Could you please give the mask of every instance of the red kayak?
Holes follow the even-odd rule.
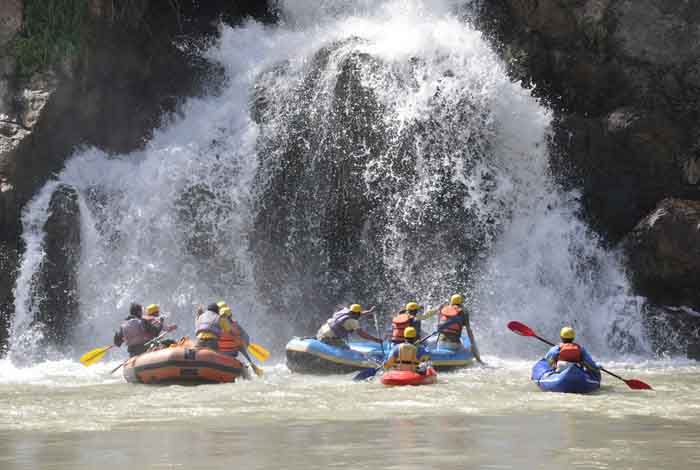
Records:
[[[427,385],[437,383],[437,373],[433,368],[429,368],[424,375],[411,371],[389,370],[381,376],[381,383],[388,386],[419,385]]]

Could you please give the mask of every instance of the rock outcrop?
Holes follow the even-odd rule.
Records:
[[[639,290],[645,292],[654,303],[669,305],[684,305],[700,311],[700,224],[700,201],[692,201],[676,199],[664,199],[657,208],[641,221],[625,239],[622,245],[628,259],[627,265],[630,269],[631,278]]]
[[[259,168],[256,177],[256,215],[250,249],[255,255],[255,275],[258,288],[266,292],[285,292],[273,298],[274,309],[290,312],[302,312],[294,323],[299,332],[312,331],[327,313],[328,306],[347,298],[388,305],[398,305],[429,284],[465,290],[490,238],[500,227],[495,215],[488,222],[463,202],[470,197],[469,186],[458,181],[454,174],[471,175],[474,168],[485,161],[490,150],[488,109],[465,89],[456,94],[436,92],[425,104],[430,110],[407,120],[393,119],[397,111],[380,93],[414,93],[415,77],[422,74],[424,63],[420,57],[407,58],[400,73],[378,57],[361,50],[362,39],[350,38],[319,49],[300,78],[288,64],[281,63],[261,75],[256,84],[254,114],[261,127],[258,143]],[[278,86],[299,83],[292,92],[275,93]],[[489,193],[489,171],[483,170],[483,192]],[[454,75],[446,70],[442,78],[448,83]],[[419,246],[420,250],[401,250],[402,246]]]
[[[495,0],[482,2],[483,26],[497,37],[514,75],[528,84],[536,84],[535,92],[552,104],[558,115],[554,145],[558,168],[568,184],[583,188],[585,213],[597,229],[613,242],[619,240],[665,197],[698,197],[700,145],[700,11],[690,2],[679,0],[660,2],[648,0]]]
[[[39,269],[33,288],[35,292],[36,306],[35,322],[40,322],[43,329],[43,338],[51,344],[62,344],[68,339],[73,325],[79,313],[78,272],[80,257],[80,234],[81,228],[78,195],[74,188],[64,185],[59,185],[54,192],[49,203],[49,216],[44,227],[46,235],[44,242],[45,257]]]
[[[0,279],[0,345],[4,342],[7,323],[13,312],[12,290],[21,249],[19,238],[21,232],[20,215],[24,206],[80,145],[93,145],[109,152],[124,153],[140,148],[165,116],[177,110],[178,103],[187,97],[210,91],[221,71],[192,51],[216,34],[220,20],[235,24],[247,15],[268,20],[272,19],[265,0],[210,0],[203,2],[196,0],[134,0],[127,2],[114,2],[110,0],[89,0],[86,4],[84,33],[74,52],[27,76],[20,70],[13,42],[23,34],[23,16],[30,3],[36,6],[38,0],[0,0],[0,229],[0,260],[3,270]],[[57,239],[54,248],[59,249],[61,244]]]
[[[622,242],[634,290],[650,300],[643,314],[657,351],[669,351],[698,333],[697,317],[691,313],[700,309],[700,295],[696,292],[700,277],[700,236],[698,231],[700,198],[700,11],[694,3],[683,0],[492,0],[480,2],[481,26],[494,36],[513,76],[527,84],[555,110],[555,125],[552,143],[553,167],[563,186],[582,190],[583,214],[610,245]],[[691,331],[682,341],[669,340],[669,332]]]

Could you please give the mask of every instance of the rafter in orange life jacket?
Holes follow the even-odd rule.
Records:
[[[573,343],[561,343],[559,346],[560,350],[556,360],[561,361],[576,363],[582,362],[582,351],[580,345]]]

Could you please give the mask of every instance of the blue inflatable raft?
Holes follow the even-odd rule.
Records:
[[[535,381],[541,390],[546,391],[568,393],[588,393],[596,390],[600,388],[601,380],[601,376],[574,364],[559,372],[551,368],[545,359],[541,359],[533,366],[532,373],[532,380]]]
[[[383,362],[384,354],[380,344],[371,342],[349,342],[349,349],[329,345],[312,337],[300,338],[295,336],[286,346],[286,360],[288,368],[293,372],[302,373],[320,374],[349,373],[360,370],[376,367]]]
[[[470,366],[474,361],[474,356],[471,350],[471,343],[466,335],[461,338],[462,346],[457,348],[451,347],[447,347],[442,343],[426,343],[425,345],[430,354],[433,368],[439,371],[450,371]]]
[[[326,344],[312,337],[299,338],[295,337],[286,345],[286,352],[287,366],[291,371],[300,373],[323,374],[347,373],[376,367],[384,361],[392,347],[391,342],[385,342],[383,346],[377,343],[362,341],[349,341],[349,348],[342,348]],[[469,340],[465,337],[461,348],[448,348],[443,345],[425,344],[432,356],[432,364],[435,369],[443,371],[466,367],[472,363],[474,358],[470,350]]]

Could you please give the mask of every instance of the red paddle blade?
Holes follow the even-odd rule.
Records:
[[[647,384],[646,383],[636,379],[627,379],[623,381],[632,389],[639,390],[653,390],[651,386]]]
[[[533,337],[536,336],[533,330],[526,325],[517,321],[511,321],[507,325],[509,329],[517,334],[524,336],[529,336]]]

